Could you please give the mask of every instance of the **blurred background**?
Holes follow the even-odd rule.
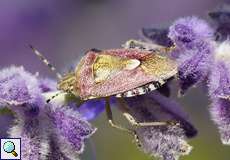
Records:
[[[119,48],[122,43],[131,38],[139,39],[139,32],[142,27],[151,26],[156,26],[158,27],[170,25],[176,18],[192,15],[196,15],[200,17],[205,17],[208,11],[227,1],[221,0],[122,0],[36,0],[22,0],[18,1],[6,0],[0,0],[0,68],[5,67],[12,64],[25,66],[26,69],[34,73],[38,71],[41,75],[55,78],[55,75],[48,70],[38,59],[26,45],[31,44],[37,48],[56,66],[59,71],[64,72],[72,64],[76,64],[87,49],[94,48],[104,49],[109,48]],[[187,95],[179,100],[183,107],[190,115],[192,121],[199,131],[198,136],[189,142],[194,148],[191,154],[182,158],[184,160],[230,160],[230,147],[223,146],[220,141],[217,129],[210,119],[208,110],[209,104],[208,98],[204,96],[204,93],[198,88],[189,91]],[[106,121],[105,115],[103,113],[94,123],[98,130],[91,141],[87,142],[86,152],[82,156],[82,160],[150,160],[151,158],[139,151],[128,135],[117,130],[110,128]],[[116,119],[121,119],[119,112],[115,110],[115,115]],[[1,125],[4,122],[0,121]]]

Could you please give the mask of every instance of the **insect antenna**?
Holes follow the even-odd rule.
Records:
[[[46,103],[50,103],[50,101],[57,97],[61,94],[63,93],[60,92],[58,93],[57,93],[49,98],[49,99],[46,100]]]
[[[65,92],[61,91],[53,91],[55,92],[51,92],[43,93],[44,98],[45,96],[46,102],[47,103],[49,103],[54,99],[58,97],[60,97],[56,100],[63,102],[62,101],[64,102],[65,98],[64,98],[66,94]]]
[[[49,67],[51,71],[55,72],[57,77],[60,79],[62,78],[62,75],[58,72],[57,71],[55,67],[43,56],[40,52],[31,45],[29,43],[29,46],[32,50],[44,64]]]

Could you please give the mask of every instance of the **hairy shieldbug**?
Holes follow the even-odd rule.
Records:
[[[93,49],[89,50],[86,54],[81,60],[76,68],[74,73],[69,74],[60,80],[58,87],[61,90],[72,93],[76,96],[78,96],[83,99],[86,100],[94,98],[98,98],[111,96],[122,97],[129,97],[144,94],[149,91],[157,89],[169,79],[177,73],[177,66],[175,62],[171,60],[167,57],[159,54],[163,48],[158,48],[160,47],[154,45],[155,49],[143,49],[143,44],[138,46],[136,41],[128,41],[126,44],[124,49],[119,49],[103,50]],[[128,47],[131,46],[132,48]],[[138,48],[134,47],[137,46]]]
[[[166,53],[170,51],[172,47],[168,48],[161,46],[133,40],[125,42],[122,49],[114,49],[104,50],[92,49],[86,52],[85,56],[81,59],[80,63],[76,66],[75,70],[62,77],[58,72],[57,75],[60,79],[57,87],[61,92],[52,96],[52,98],[47,100],[49,101],[57,96],[61,93],[73,94],[74,96],[78,97],[83,101],[96,98],[106,98],[106,111],[109,122],[113,127],[131,132],[129,130],[119,126],[114,123],[109,102],[109,98],[112,96],[118,97],[118,101],[124,116],[133,126],[155,126],[173,124],[171,125],[179,124],[174,122],[136,122],[135,118],[130,115],[127,111],[127,108],[124,99],[121,97],[130,97],[144,94],[159,88],[169,79],[177,74],[177,67],[176,63],[167,57]],[[31,46],[34,52],[52,71],[56,70],[42,54]]]

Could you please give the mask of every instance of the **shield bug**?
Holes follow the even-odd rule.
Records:
[[[113,120],[109,100],[111,96],[117,97],[119,103],[124,116],[133,126],[155,126],[173,124],[178,124],[173,122],[138,122],[128,113],[125,101],[121,98],[136,96],[144,94],[159,88],[177,73],[177,66],[175,62],[168,58],[166,53],[170,51],[173,48],[167,48],[159,45],[151,44],[133,40],[130,40],[125,43],[121,49],[110,49],[106,50],[92,49],[86,52],[73,72],[69,73],[62,77],[58,72],[56,76],[60,77],[57,88],[64,93],[71,94],[85,101],[96,98],[106,98],[106,111],[110,125],[123,130],[126,129],[115,124]],[[32,47],[31,47],[41,60],[54,71],[56,70],[41,53]],[[58,93],[48,100],[48,102],[58,95]]]

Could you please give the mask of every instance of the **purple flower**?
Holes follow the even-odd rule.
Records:
[[[216,40],[221,41],[227,40],[229,38],[230,32],[230,5],[223,5],[219,7],[216,10],[209,13],[209,16],[213,21],[215,25],[216,26],[214,26],[216,30],[215,33]]]
[[[204,81],[207,77],[209,72],[209,70],[212,64],[213,58],[213,48],[210,44],[205,42],[205,41],[200,40],[202,41],[196,41],[196,46],[197,47],[192,50],[188,50],[184,51],[184,53],[179,56],[177,60],[178,64],[178,73],[180,88],[180,94],[184,94],[190,87],[195,85],[200,82]]]
[[[182,95],[190,87],[200,82],[204,82],[208,79],[208,85],[209,93],[212,103],[210,111],[212,119],[218,126],[221,137],[222,142],[225,144],[229,144],[229,119],[229,115],[230,86],[230,62],[229,64],[230,57],[229,53],[230,47],[229,42],[225,41],[221,43],[214,40],[214,36],[209,28],[204,22],[197,19],[192,19],[186,18],[188,19],[180,20],[176,21],[174,25],[170,28],[169,37],[171,37],[176,44],[178,49],[175,51],[179,52],[178,56],[176,59],[178,63],[179,81]],[[182,27],[180,30],[184,30],[182,28],[186,28],[183,35],[187,41],[180,40],[183,39],[180,32],[175,32],[177,24],[181,26],[188,26],[186,27]],[[224,21],[220,19],[221,23]],[[195,23],[194,20],[198,22]],[[197,24],[195,25],[190,25],[192,24]],[[228,24],[224,24],[228,26]],[[190,20],[191,22],[187,21]],[[183,25],[180,24],[184,23]]]
[[[205,21],[200,19],[196,17],[188,17],[186,18],[182,18],[174,22],[174,24],[170,27],[168,36],[171,38],[176,45],[176,49],[172,55],[178,63],[179,82],[180,86],[180,94],[184,94],[190,87],[196,85],[196,84],[205,80],[208,74],[210,66],[212,65],[213,55],[213,31]]]
[[[167,121],[178,121],[182,125],[178,126],[172,125],[156,127],[140,127],[136,129],[137,136],[140,144],[139,145],[144,152],[154,156],[162,158],[164,160],[173,160],[178,159],[182,155],[188,155],[192,148],[186,141],[186,139],[195,136],[197,132],[195,128],[192,126],[188,120],[188,116],[181,109],[179,105],[175,102],[166,97],[163,96],[156,92],[147,95],[130,98],[126,98],[126,101],[129,107],[130,113],[132,115],[136,118],[137,121],[142,122]]]
[[[174,42],[176,46],[183,50],[192,49],[195,47],[196,49],[196,41],[199,40],[208,40],[213,38],[213,29],[203,20],[196,17],[185,17],[187,18],[182,18],[175,21],[173,25],[170,26],[168,35],[170,39]]]
[[[213,46],[212,42],[214,33],[213,29],[203,20],[196,17],[187,17],[185,18],[181,18],[177,20],[167,29],[154,29],[156,28],[148,29],[143,29],[142,32],[144,36],[154,42],[165,46],[169,46],[174,43],[176,47],[171,53],[171,58],[175,59],[178,63],[178,67],[180,90],[180,94],[184,94],[190,87],[196,85],[196,84],[205,80],[209,71],[209,67],[212,65],[213,55]],[[162,43],[163,40],[166,44]],[[168,35],[165,34],[168,33]]]
[[[209,77],[209,94],[211,98],[215,98],[226,97],[230,95],[230,66],[223,62],[216,62],[212,69],[212,70]]]
[[[209,94],[212,102],[210,110],[211,116],[213,120],[216,124],[218,126],[221,138],[223,144],[227,144],[230,145],[230,92],[230,62],[229,64],[230,56],[229,52],[230,46],[230,42],[229,44],[228,40],[217,45],[215,52],[215,62],[212,68],[209,78]]]
[[[22,149],[21,153],[22,159],[28,160],[31,159],[45,159],[45,158],[49,152],[49,139],[48,135],[50,134],[50,130],[48,126],[44,120],[40,119],[45,117],[28,118],[24,118],[24,116],[17,118],[13,127],[9,129],[8,134],[9,132],[9,137],[15,138],[21,138],[22,145]]]
[[[31,102],[35,101],[35,100],[41,92],[40,88],[38,86],[38,82],[35,76],[25,71],[23,67],[16,67],[12,66],[12,67],[4,69],[0,72],[0,94],[1,102],[7,104],[5,103],[15,104],[13,105],[22,104],[26,102]]]
[[[220,135],[222,143],[226,145],[230,145],[230,103],[229,99],[224,99],[220,98],[218,99],[213,99],[212,102],[210,110],[211,115],[212,119],[217,126],[219,130]]]
[[[61,159],[66,160],[70,160],[70,159],[66,157],[68,156],[64,156],[66,155],[62,153],[60,147],[56,142],[57,137],[53,136],[51,137],[50,138],[50,142],[49,140],[50,144],[49,142],[50,148],[50,153],[48,155],[49,158],[47,159],[52,160],[58,160],[60,159],[63,160]],[[74,157],[73,159],[79,160],[79,158]]]
[[[69,149],[69,153],[71,151],[76,152],[79,154],[83,152],[84,148],[84,141],[85,139],[90,137],[96,130],[93,128],[91,126],[78,112],[74,111],[70,108],[67,106],[63,106],[61,107],[52,107],[52,108],[49,114],[50,119],[52,119],[53,124],[56,131],[55,132],[57,135],[57,141],[59,141],[60,146],[61,150],[66,151],[66,153]]]
[[[209,13],[210,18],[214,21],[213,30],[205,21],[195,17],[182,18],[175,21],[173,25],[169,27],[168,38],[176,45],[176,49],[171,52],[171,57],[177,61],[178,65],[178,75],[180,87],[180,93],[184,94],[186,90],[200,82],[204,85],[208,85],[209,96],[212,102],[210,109],[211,117],[219,129],[221,139],[224,144],[230,144],[230,80],[230,44],[229,40],[230,30],[230,5],[224,5],[215,11]],[[151,29],[143,31],[144,36],[156,43],[159,42],[154,29],[152,32]],[[166,39],[165,35],[162,33],[160,34]]]
[[[11,67],[0,71],[0,102],[1,106],[6,106],[14,112],[16,118],[14,126],[8,132],[10,137],[20,137],[22,140],[22,159],[28,160],[31,159],[43,159],[55,157],[61,157],[65,159],[77,159],[79,154],[84,150],[84,143],[85,139],[90,137],[95,131],[95,128],[90,125],[77,111],[70,108],[54,102],[47,105],[44,93],[46,93],[54,90],[54,85],[55,83],[50,80],[38,78],[38,75],[33,75],[27,72],[21,67]],[[53,154],[51,151],[56,148],[58,149]]]

